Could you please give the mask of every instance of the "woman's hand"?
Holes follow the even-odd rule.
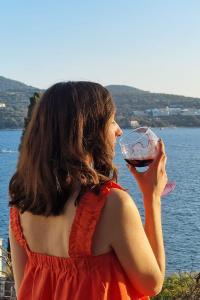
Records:
[[[165,169],[167,157],[166,157],[164,144],[162,140],[159,140],[158,145],[158,152],[156,157],[153,162],[149,165],[148,169],[144,172],[138,172],[135,167],[129,164],[127,164],[128,167],[130,171],[134,176],[137,182],[145,200],[153,197],[160,197],[164,189],[167,182],[167,178],[166,169]]]

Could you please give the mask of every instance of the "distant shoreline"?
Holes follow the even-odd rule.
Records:
[[[14,131],[23,130],[23,128],[0,128],[0,131]]]
[[[200,126],[152,126],[142,125],[143,124],[139,125],[136,127],[123,127],[121,126],[122,129],[134,129],[136,128],[145,126],[146,127],[157,128],[162,130],[170,128],[169,129],[185,128],[200,128]],[[21,131],[19,130],[23,131],[23,128],[0,128],[0,131]]]

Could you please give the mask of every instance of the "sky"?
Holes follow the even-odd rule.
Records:
[[[200,0],[98,0],[75,0],[71,1],[65,0],[49,1],[29,0],[0,0],[0,75],[12,79],[20,81],[32,86],[44,89],[58,81],[77,80],[86,80],[99,82],[104,85],[115,84],[127,85],[148,91],[200,97]]]

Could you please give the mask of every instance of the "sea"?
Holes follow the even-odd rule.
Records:
[[[164,241],[166,253],[166,274],[170,275],[175,272],[190,271],[188,272],[200,271],[200,128],[153,128],[154,132],[164,140],[167,157],[167,172],[169,180],[176,182],[176,187],[174,191],[162,198],[162,218]],[[4,247],[7,247],[8,229],[8,186],[10,178],[15,170],[18,157],[18,148],[20,141],[22,130],[0,130],[0,236],[3,240]],[[134,178],[130,173],[122,156],[118,143],[116,149],[115,163],[119,171],[119,184],[128,189],[138,208],[143,222],[144,222],[144,213],[142,197]],[[124,134],[128,133],[130,129],[124,129]]]

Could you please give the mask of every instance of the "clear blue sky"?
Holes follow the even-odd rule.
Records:
[[[1,1],[0,14],[0,75],[26,83],[36,87],[45,88],[58,81],[65,80],[88,80],[100,82],[104,85],[111,84],[124,84],[151,91],[179,94],[200,97],[200,0],[195,0],[114,0],[75,0],[71,1],[63,0],[52,1],[48,0],[41,1],[37,0],[31,1],[20,0],[16,1],[7,0]]]

